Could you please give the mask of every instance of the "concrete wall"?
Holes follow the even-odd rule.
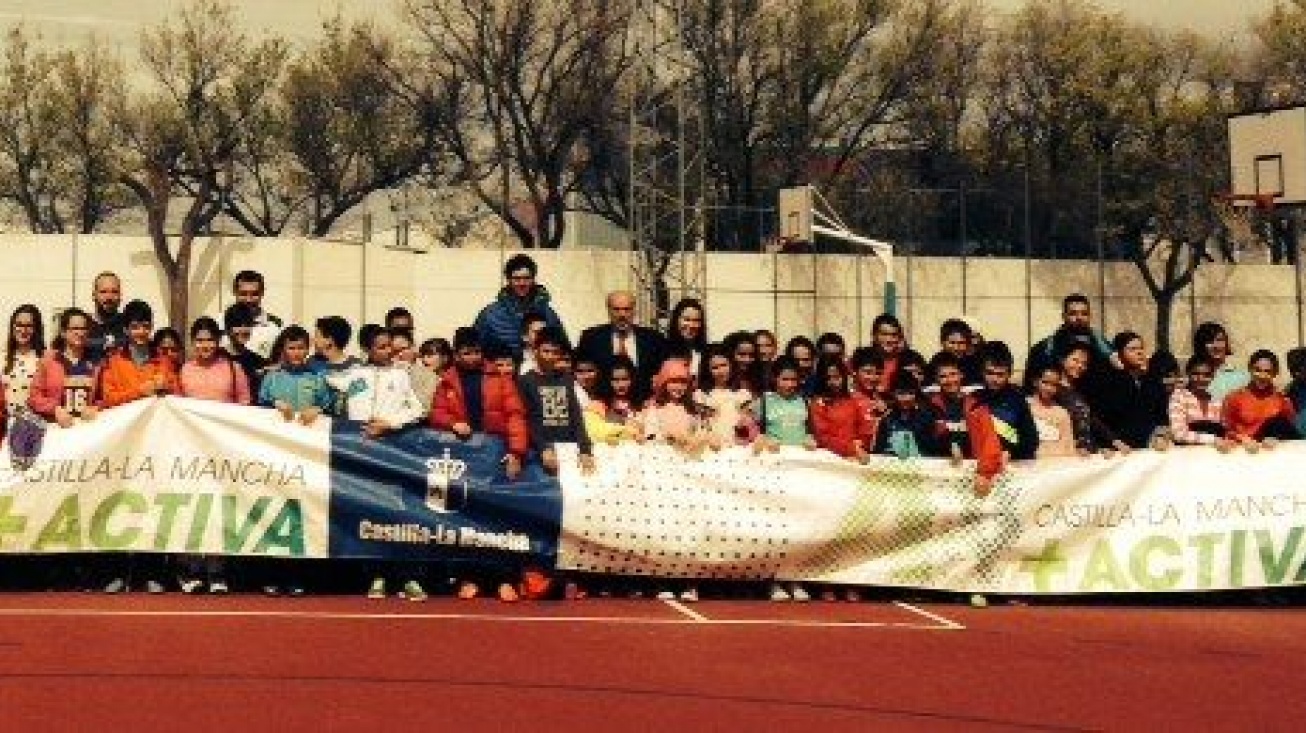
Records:
[[[403,303],[414,312],[421,335],[445,335],[469,321],[499,289],[502,263],[512,251],[491,249],[433,249],[421,254],[378,246],[296,239],[226,238],[200,241],[192,275],[192,312],[218,314],[230,301],[230,279],[240,269],[258,269],[268,278],[267,307],[291,321],[309,323],[320,315],[339,314],[354,322],[379,321],[390,306]],[[1090,262],[902,257],[897,264],[899,311],[914,345],[933,352],[940,321],[960,313],[977,319],[988,338],[1006,340],[1018,353],[1057,325],[1062,295],[1076,290],[1090,296],[1107,334],[1130,327],[1152,338],[1156,309],[1136,268],[1130,263],[1099,264]],[[875,257],[720,253],[706,255],[706,297],[710,334],[716,339],[735,329],[769,327],[782,337],[835,330],[851,340],[864,340],[873,319],[882,309],[884,270]],[[139,237],[6,235],[0,236],[0,310],[33,301],[48,313],[68,305],[89,306],[91,281],[100,271],[113,270],[123,277],[126,297],[141,297],[162,308],[164,285],[147,240]],[[1242,354],[1261,345],[1281,352],[1298,344],[1302,318],[1294,269],[1283,265],[1205,265],[1192,287],[1178,297],[1172,324],[1175,350],[1184,354],[1192,324],[1209,319],[1225,322]],[[572,331],[603,319],[603,293],[633,286],[632,257],[620,251],[575,249],[534,253],[557,307]]]

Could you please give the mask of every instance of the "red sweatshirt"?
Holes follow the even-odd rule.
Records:
[[[873,446],[873,442],[864,442],[867,435],[874,436],[874,427],[870,424],[862,405],[852,395],[832,399],[815,397],[809,404],[809,409],[812,432],[818,446],[846,458],[856,457],[855,443],[861,443],[861,451],[868,454]]]
[[[1227,396],[1223,405],[1223,416],[1227,437],[1233,440],[1254,439],[1268,422],[1277,418],[1281,418],[1291,424],[1295,422],[1295,411],[1289,398],[1275,390],[1261,395],[1249,388],[1242,388]]]
[[[530,449],[530,438],[524,404],[511,377],[498,374],[488,368],[482,377],[482,403],[483,415],[482,426],[485,433],[501,437],[506,443],[508,452],[519,457],[524,457]],[[429,424],[435,429],[447,431],[458,422],[471,423],[462,384],[456,366],[451,366],[443,373],[435,390]]]

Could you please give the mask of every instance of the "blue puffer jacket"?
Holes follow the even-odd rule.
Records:
[[[528,313],[534,312],[544,316],[549,327],[564,328],[561,321],[550,305],[550,295],[543,286],[537,285],[527,299],[516,299],[507,287],[501,290],[495,301],[486,306],[477,317],[474,324],[484,348],[496,343],[511,350],[515,359],[520,361],[523,352],[522,333],[522,319]]]

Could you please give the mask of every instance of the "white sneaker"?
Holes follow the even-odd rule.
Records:
[[[225,580],[218,579],[210,582],[209,591],[212,594],[226,594],[229,592],[229,588]]]
[[[103,587],[103,592],[109,594],[115,594],[124,592],[127,588],[125,580],[121,578],[115,578]]]
[[[672,601],[676,600],[676,596],[673,591],[665,590],[661,590],[656,595],[656,599],[662,601]]]
[[[789,588],[789,593],[793,600],[799,602],[807,602],[811,600],[811,597],[807,590],[801,585],[796,583],[792,583]]]
[[[772,602],[787,602],[792,600],[790,595],[781,584],[775,583],[770,587],[769,597]]]
[[[428,595],[419,582],[415,580],[408,580],[400,593],[400,597],[413,602],[427,601]]]
[[[185,594],[193,594],[199,592],[202,588],[203,582],[196,578],[183,578],[178,581],[180,590]]]
[[[695,587],[688,587],[680,593],[679,600],[688,603],[697,603],[699,600],[699,595]]]
[[[372,582],[367,594],[367,598],[375,600],[385,599],[386,595],[386,584],[384,578],[376,577]]]
[[[151,594],[161,594],[165,592],[163,584],[156,580],[147,580],[146,587],[147,592]]]

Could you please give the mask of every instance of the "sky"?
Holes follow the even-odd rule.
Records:
[[[142,25],[152,25],[184,4],[184,0],[0,0],[0,27],[24,21],[51,41],[79,40],[91,32],[97,33],[114,46],[126,51],[134,44]],[[1262,14],[1274,5],[1275,0],[1097,0],[1101,8],[1123,12],[1132,18],[1174,28],[1187,28],[1218,37],[1245,34],[1249,17]],[[268,29],[292,39],[304,40],[313,35],[323,18],[339,7],[349,16],[365,16],[376,13],[391,14],[395,5],[394,0],[233,0],[249,30]],[[985,0],[994,10],[1009,10],[1023,5],[1026,0]],[[546,2],[572,2],[577,0],[536,0]]]

